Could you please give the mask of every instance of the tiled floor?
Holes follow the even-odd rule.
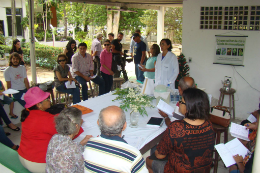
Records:
[[[8,136],[10,140],[11,139],[13,143],[17,145],[17,144],[19,145],[20,144],[21,130],[17,132],[16,131],[12,131],[12,130],[6,127],[3,129],[7,132],[10,132],[11,134],[12,135]],[[225,168],[224,164],[223,164],[222,160],[220,160],[218,166],[218,173],[229,173],[228,168]],[[149,151],[143,155],[144,157],[145,158],[149,156],[150,151]],[[232,120],[232,122],[239,123],[242,121],[240,120],[235,119],[237,120]],[[233,138],[229,133],[228,139],[229,141],[233,139]],[[221,135],[221,142],[222,144],[224,140],[224,136],[222,135]],[[20,123],[18,124],[16,125],[21,128],[21,123]],[[213,169],[212,168],[211,173],[213,173]]]

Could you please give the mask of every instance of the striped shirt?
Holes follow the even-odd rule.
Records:
[[[77,75],[76,76],[75,72],[78,71],[84,75],[85,76],[89,76],[90,74],[89,70],[94,70],[93,60],[90,54],[86,53],[84,57],[78,52],[76,53],[72,56],[72,75],[74,79]]]
[[[134,173],[136,172],[141,173],[149,173],[145,166],[145,162],[139,150],[128,144],[123,139],[118,136],[111,137],[101,134],[101,136],[96,138],[91,138],[86,145],[85,150],[83,154],[84,158],[85,169],[85,173],[89,172],[112,173],[117,173],[121,172]]]

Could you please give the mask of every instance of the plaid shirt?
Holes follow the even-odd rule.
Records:
[[[75,74],[76,71],[78,71],[84,75],[85,76],[89,76],[90,74],[89,70],[94,70],[94,67],[92,58],[90,54],[86,53],[84,58],[79,52],[78,52],[74,54],[72,58],[72,75],[74,78],[78,75]]]

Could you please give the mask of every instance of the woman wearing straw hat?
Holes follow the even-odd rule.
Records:
[[[20,146],[18,150],[20,160],[23,166],[32,172],[45,172],[46,162],[45,160],[48,144],[53,135],[57,133],[55,126],[54,119],[54,115],[51,114],[45,111],[46,109],[50,108],[50,102],[49,97],[50,93],[42,91],[39,87],[33,87],[26,92],[24,96],[24,101],[26,102],[25,107],[26,109],[23,110],[21,115],[22,129]]]

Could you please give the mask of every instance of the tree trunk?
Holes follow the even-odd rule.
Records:
[[[11,1],[11,5],[12,19],[12,39],[15,39],[17,37],[16,24],[16,9],[15,0],[13,0]]]
[[[64,2],[63,1],[64,7],[63,11],[64,15],[64,36],[66,39],[68,34],[67,33],[67,21],[66,8],[66,3]]]
[[[42,21],[44,22],[44,27],[45,25],[44,30],[44,42],[48,41],[47,40],[47,31],[48,25],[47,27],[48,23],[48,17],[47,19],[48,11],[48,2],[46,1],[45,16],[45,17],[43,15],[43,20],[44,18],[46,19]]]

